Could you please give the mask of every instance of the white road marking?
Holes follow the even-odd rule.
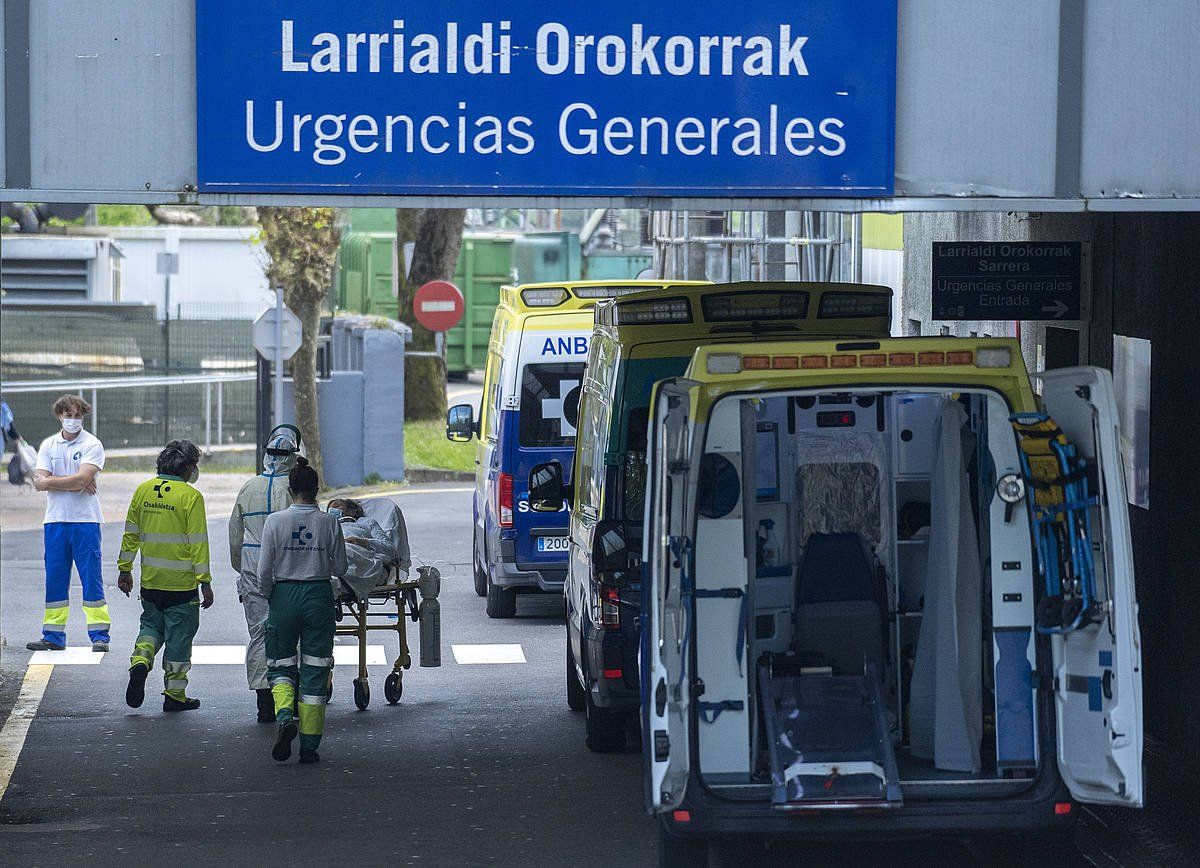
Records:
[[[0,802],[3,799],[24,744],[30,725],[35,718],[53,669],[53,665],[29,665],[23,680],[20,691],[12,710],[0,733]]]
[[[103,652],[93,652],[90,646],[68,647],[61,651],[36,651],[30,658],[30,665],[98,665],[107,654]]]
[[[453,644],[452,649],[456,662],[461,665],[474,664],[523,664],[527,662],[521,644]]]
[[[358,665],[358,646],[354,646],[335,646],[334,651],[335,665]],[[367,665],[386,665],[388,662],[382,645],[367,645]]]
[[[245,658],[245,646],[239,645],[218,645],[208,646],[194,645],[192,651],[191,665],[227,665],[244,664]]]

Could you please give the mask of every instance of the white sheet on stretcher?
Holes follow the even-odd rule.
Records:
[[[373,543],[371,547],[346,543],[348,572],[341,580],[343,587],[348,589],[360,600],[365,600],[374,588],[388,582],[393,566],[406,574],[411,563],[406,528],[402,512],[393,502],[385,498],[363,501],[364,519],[354,522],[343,522],[342,529],[345,537],[371,538]]]

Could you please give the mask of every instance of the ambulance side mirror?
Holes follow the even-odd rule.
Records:
[[[608,573],[629,569],[629,555],[624,521],[607,519],[597,523],[593,536],[592,547],[592,568],[597,573]]]
[[[557,462],[547,462],[533,466],[529,476],[529,505],[534,512],[556,512],[561,510],[566,500],[566,495],[561,464]]]
[[[469,404],[460,404],[451,407],[447,412],[447,422],[446,435],[448,440],[455,442],[468,442],[478,433],[474,418],[474,407]]]

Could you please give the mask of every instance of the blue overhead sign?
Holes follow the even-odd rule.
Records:
[[[592,4],[443,0],[438,3],[380,0],[333,3],[321,0],[197,0],[198,166],[202,192],[461,195],[884,196],[892,193],[897,0],[816,0],[736,4],[723,0],[692,0],[684,5],[622,1]]]

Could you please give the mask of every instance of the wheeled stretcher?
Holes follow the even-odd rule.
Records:
[[[358,673],[353,682],[355,705],[364,711],[371,701],[367,664],[367,642],[370,631],[394,631],[398,636],[399,652],[384,683],[384,694],[389,705],[398,703],[403,693],[403,674],[413,664],[407,637],[407,622],[419,623],[424,615],[426,623],[422,625],[422,636],[428,631],[440,641],[440,624],[432,623],[440,618],[436,598],[440,588],[440,574],[435,566],[420,566],[416,578],[408,578],[407,572],[411,564],[408,536],[402,511],[387,497],[361,501],[364,514],[378,522],[390,539],[396,556],[385,561],[376,581],[365,582],[352,576],[338,580],[336,636],[355,636],[358,642]],[[440,654],[424,650],[427,643],[423,642],[421,666],[440,666]],[[343,623],[349,615],[351,623]],[[367,555],[355,552],[354,557]]]

